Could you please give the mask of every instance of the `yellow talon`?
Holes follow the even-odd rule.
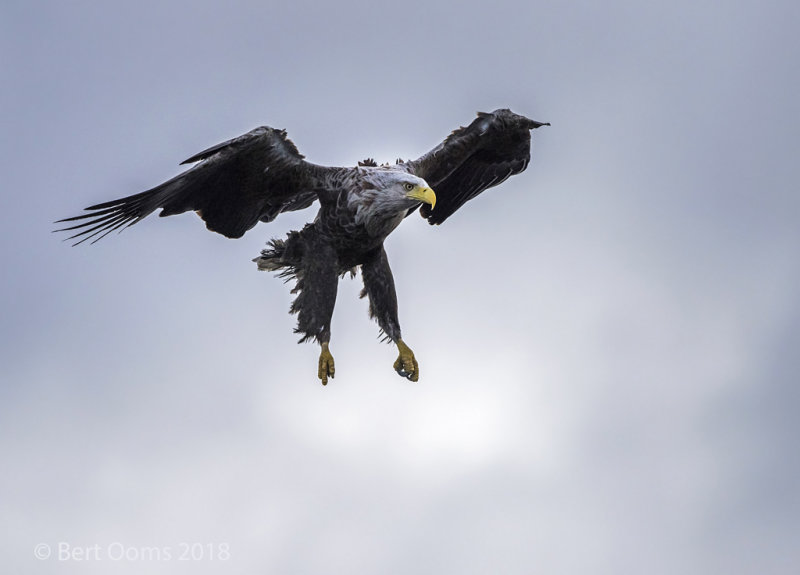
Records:
[[[321,381],[322,385],[327,385],[329,376],[333,380],[335,373],[334,359],[328,348],[328,343],[321,343],[322,348],[318,364],[318,377]]]
[[[399,353],[398,357],[394,364],[394,368],[400,376],[405,377],[411,381],[416,382],[419,378],[419,366],[412,350],[399,338],[396,343]]]

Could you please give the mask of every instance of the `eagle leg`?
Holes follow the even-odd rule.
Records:
[[[321,381],[322,385],[327,385],[329,376],[333,380],[335,373],[334,358],[330,352],[328,342],[321,343],[321,352],[318,365],[318,376]]]
[[[327,239],[319,234],[313,225],[308,225],[300,232],[290,232],[286,240],[272,240],[269,244],[269,248],[262,251],[261,256],[254,260],[261,270],[278,271],[280,277],[297,279],[293,292],[298,294],[291,306],[290,312],[298,315],[298,325],[294,332],[303,334],[300,342],[315,340],[320,343],[321,351],[318,363],[318,377],[323,385],[327,385],[329,377],[334,378],[334,360],[328,346],[331,336],[331,321],[337,293],[339,266],[336,252]]]
[[[405,377],[414,383],[419,380],[419,366],[412,350],[404,343],[402,339],[398,339],[396,343],[399,353],[398,357],[394,364],[394,368],[401,377]]]
[[[385,250],[381,246],[365,260],[362,266],[362,277],[365,285],[360,297],[368,296],[370,305],[369,310],[370,317],[376,319],[383,333],[387,338],[396,343],[399,353],[398,359],[394,362],[394,368],[399,375],[415,382],[419,380],[419,368],[413,352],[401,339],[401,331],[398,318],[398,309],[396,292],[393,278]]]

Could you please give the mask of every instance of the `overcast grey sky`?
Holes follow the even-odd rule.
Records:
[[[790,574],[800,565],[800,468],[799,456],[800,288],[798,169],[800,14],[797,2],[499,2],[308,3],[304,2],[7,2],[0,9],[3,254],[0,414],[2,562],[8,573],[285,573]],[[421,363],[421,382],[413,385],[393,374],[394,348],[379,343],[357,280],[341,282],[331,341],[338,377],[325,389],[316,380],[317,347],[295,345],[288,287],[250,262],[265,242],[313,219],[314,209],[284,216],[235,242],[207,232],[195,215],[148,219],[97,244],[73,249],[51,233],[53,221],[95,203],[142,191],[178,173],[178,162],[204,148],[263,124],[285,129],[310,161],[331,165],[419,156],[482,111],[502,106],[553,125],[536,131],[530,169],[474,200],[439,228],[410,217],[386,242],[397,284],[404,335]],[[58,545],[98,549],[87,560],[59,559]],[[182,544],[201,544],[198,561],[181,561]]]

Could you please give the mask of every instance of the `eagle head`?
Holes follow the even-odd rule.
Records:
[[[387,167],[364,169],[362,173],[362,190],[363,194],[370,204],[375,204],[382,211],[391,211],[404,212],[421,202],[428,204],[433,208],[436,202],[436,196],[434,192],[424,179],[406,172]]]
[[[350,195],[351,206],[356,212],[356,221],[367,225],[369,229],[387,228],[392,229],[400,223],[408,211],[422,203],[429,204],[432,210],[436,202],[436,195],[424,179],[406,172],[388,167],[359,167],[361,183],[356,193]]]

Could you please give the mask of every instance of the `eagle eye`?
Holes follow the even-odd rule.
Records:
[[[410,183],[406,183],[405,182],[404,187],[407,191],[411,191],[415,188],[414,184]]]

